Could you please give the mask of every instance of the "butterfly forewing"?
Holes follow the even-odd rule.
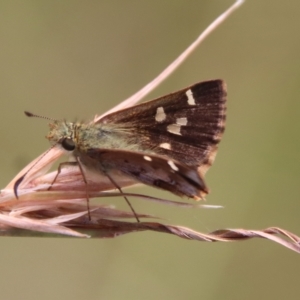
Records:
[[[127,137],[130,143],[137,143],[142,151],[146,153],[151,153],[161,155],[198,169],[202,175],[212,163],[214,159],[218,144],[224,131],[226,111],[226,88],[225,83],[221,80],[210,81],[198,83],[182,90],[154,100],[110,114],[99,120],[98,123],[111,124],[118,124],[118,130],[126,130]]]

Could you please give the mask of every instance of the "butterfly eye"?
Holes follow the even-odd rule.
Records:
[[[62,146],[65,150],[69,151],[73,151],[75,148],[75,144],[73,140],[69,138],[64,138],[61,143]]]

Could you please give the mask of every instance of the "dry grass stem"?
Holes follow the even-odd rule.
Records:
[[[299,237],[285,230],[273,227],[262,230],[228,229],[219,230],[208,234],[200,233],[184,227],[164,224],[156,222],[134,222],[124,221],[124,219],[134,219],[134,215],[130,212],[121,211],[111,206],[98,204],[90,206],[91,221],[88,217],[86,201],[86,187],[79,169],[75,167],[63,168],[54,184],[51,185],[57,172],[48,172],[51,167],[64,153],[61,149],[54,147],[40,156],[23,169],[0,193],[0,223],[1,235],[18,236],[65,236],[103,238],[114,237],[127,233],[148,230],[172,234],[178,237],[193,240],[211,242],[217,242],[239,241],[256,237],[268,239],[292,250],[300,253]],[[243,1],[235,1],[231,7],[214,21],[185,51],[158,76],[141,90],[108,112],[109,113],[135,104],[171,74],[213,30],[227,18]],[[89,198],[121,196],[116,192],[111,192],[114,188],[110,180],[104,175],[87,173]],[[130,196],[165,204],[176,205],[180,207],[190,207],[195,205],[135,194],[125,194]],[[136,184],[136,182],[116,172],[113,177],[118,184],[122,188]],[[16,190],[20,199],[16,199],[14,192],[14,184],[23,174],[27,174]],[[147,214],[138,214],[139,219],[154,218]],[[99,120],[96,116],[94,121]]]

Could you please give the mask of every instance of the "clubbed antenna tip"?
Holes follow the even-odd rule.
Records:
[[[35,115],[27,111],[24,111],[25,115],[29,117],[33,117]]]

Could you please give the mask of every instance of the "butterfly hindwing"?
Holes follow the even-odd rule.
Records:
[[[178,162],[158,155],[150,155],[138,152],[112,149],[89,149],[86,154],[94,161],[101,171],[109,172],[109,170],[118,170],[124,174],[129,176],[140,182],[148,185],[166,190],[178,195],[198,199],[199,199],[209,192],[203,180],[199,175],[196,168],[189,167]]]

